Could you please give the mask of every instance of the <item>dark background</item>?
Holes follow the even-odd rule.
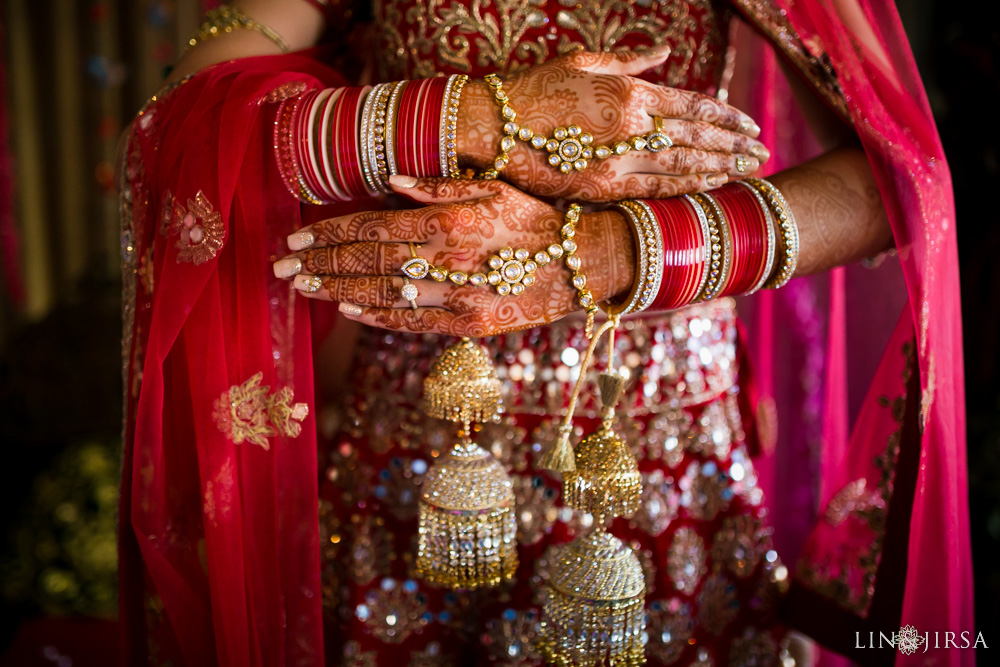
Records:
[[[114,184],[108,182],[108,159],[121,126],[152,90],[157,70],[174,56],[178,35],[187,34],[202,8],[199,2],[150,2],[79,2],[74,4],[79,62],[75,66],[82,106],[70,120],[83,126],[79,175],[83,210],[72,210],[86,224],[88,249],[72,271],[59,257],[52,264],[55,286],[41,315],[16,297],[34,287],[31,265],[16,275],[0,271],[0,447],[6,458],[0,476],[0,634],[1,653],[21,630],[15,647],[47,645],[44,664],[57,664],[71,649],[55,647],[54,635],[65,636],[67,644],[114,646],[114,623],[65,621],[81,616],[107,618],[114,612],[114,513],[120,430],[120,283],[114,272],[114,248],[94,238],[114,238]],[[964,329],[971,520],[975,572],[977,627],[989,641],[1000,641],[1000,394],[1000,374],[997,369],[1000,314],[1000,231],[995,194],[1000,187],[1000,3],[921,2],[900,0],[898,5],[926,85],[952,171],[957,209]],[[3,5],[4,96],[12,115],[1,115],[4,146],[16,149],[20,129],[10,83],[17,84],[17,44],[10,37],[11,25],[28,30],[39,71],[61,67],[45,44],[52,36],[51,14],[43,10],[66,0],[42,0],[26,21],[24,0]],[[53,244],[70,244],[58,231],[66,219],[55,192],[24,192],[23,157],[15,153],[0,164],[2,208],[13,213],[14,228],[25,225],[26,199],[37,197]],[[33,91],[43,123],[67,122],[52,91],[41,85]],[[41,145],[41,159],[58,160],[58,149]],[[74,665],[88,664],[86,657],[75,656]]]

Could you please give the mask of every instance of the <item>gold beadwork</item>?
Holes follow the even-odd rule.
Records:
[[[559,247],[565,254],[565,263],[571,274],[571,285],[577,292],[579,305],[584,308],[587,314],[585,333],[588,338],[592,335],[594,320],[598,307],[591,291],[586,286],[588,281],[582,271],[582,262],[576,254],[578,246],[574,238],[576,234],[576,229],[582,209],[579,204],[571,204],[564,217],[564,223],[560,231],[562,241]]]
[[[289,52],[289,47],[278,33],[272,29],[250,18],[237,8],[229,5],[222,5],[207,12],[198,32],[188,42],[188,48],[192,48],[199,43],[239,29],[247,29],[261,33],[279,47],[283,53]]]
[[[613,148],[603,145],[593,147],[594,136],[576,124],[563,127],[555,127],[550,139],[526,126],[521,126],[516,122],[517,114],[510,105],[509,98],[502,88],[504,82],[495,74],[488,74],[484,80],[491,89],[499,106],[503,127],[498,154],[491,166],[479,176],[484,179],[495,179],[510,161],[509,152],[518,140],[529,144],[533,149],[548,151],[547,163],[564,174],[585,170],[593,159],[606,159],[614,155],[623,155],[631,150],[647,150],[654,153],[672,147],[673,142],[663,131],[661,118],[654,117],[654,130],[646,135],[637,135],[623,141],[613,142]]]

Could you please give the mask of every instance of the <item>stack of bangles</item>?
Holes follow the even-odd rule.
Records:
[[[309,91],[281,101],[274,125],[274,149],[286,187],[299,198],[310,203],[321,204],[376,196],[390,192],[388,177],[399,174],[420,177],[458,176],[458,168],[455,144],[458,104],[462,89],[468,80],[463,74],[449,77],[379,84],[374,86],[335,88]]]
[[[274,124],[274,152],[287,189],[306,203],[321,204],[378,196],[391,191],[387,179],[394,175],[461,178],[470,175],[459,167],[456,145],[459,103],[468,78],[464,75],[354,87],[303,91],[304,85],[288,84],[267,97],[280,102]],[[520,123],[498,75],[488,75],[485,80],[494,97],[502,130],[494,160],[476,178],[493,179],[509,164],[511,152],[518,143],[544,153],[551,168],[566,174],[586,169],[593,161],[609,159],[634,151],[660,152],[674,145],[663,131],[662,118],[654,117],[654,131],[599,145],[587,129],[574,125],[554,128],[549,138]]]
[[[618,203],[617,207],[630,223],[637,252],[636,280],[626,298],[601,304],[610,315],[625,315],[646,310],[665,311],[720,297],[752,294],[762,288],[778,288],[787,283],[795,272],[799,250],[798,229],[789,206],[777,188],[765,179],[750,178],[724,186],[716,191],[662,200],[631,200]]]

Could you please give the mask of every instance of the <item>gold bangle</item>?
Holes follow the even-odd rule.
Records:
[[[792,277],[796,270],[800,247],[799,231],[790,207],[784,197],[776,187],[765,179],[749,178],[745,181],[756,188],[764,197],[778,221],[779,235],[782,240],[782,256],[775,274],[762,286],[766,289],[776,289],[785,285]]]
[[[259,32],[278,46],[283,53],[289,52],[289,47],[278,33],[272,29],[252,19],[236,8],[229,5],[222,5],[207,12],[198,32],[188,42],[188,50],[199,43],[239,29],[245,29]]]

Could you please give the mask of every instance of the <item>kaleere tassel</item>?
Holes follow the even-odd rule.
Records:
[[[419,536],[416,569],[427,582],[454,589],[470,589],[495,585],[512,577],[517,567],[516,538],[516,520],[513,513],[514,499],[511,478],[498,460],[471,440],[470,422],[494,421],[500,412],[501,384],[484,348],[466,338],[447,348],[435,363],[424,383],[425,410],[429,416],[460,423],[459,439],[452,449],[431,467],[422,483],[419,510]]]
[[[606,665],[631,667],[645,664],[643,640],[645,582],[639,561],[633,550],[605,530],[603,517],[598,517],[595,528],[564,547],[558,552],[547,583],[540,633],[539,648],[548,664],[589,666]]]
[[[624,389],[624,380],[616,373],[606,372],[599,375],[598,381],[603,407],[603,420],[600,428],[580,442],[575,449],[575,470],[564,475],[564,497],[566,505],[575,509],[596,514],[603,513],[613,516],[629,517],[638,509],[642,491],[641,476],[636,462],[627,443],[613,431],[614,408]]]
[[[613,315],[598,331],[591,342],[571,402],[566,424],[571,418],[589,360],[602,333],[609,331],[609,369],[598,378],[603,407],[601,427],[578,444],[574,452],[574,469],[564,473],[564,497],[567,507],[595,514],[595,527],[558,551],[546,585],[541,627],[540,647],[548,663],[559,665],[643,665],[645,661],[642,637],[644,630],[644,578],[636,553],[620,540],[607,532],[605,522],[608,517],[632,515],[638,507],[641,495],[641,474],[626,442],[613,432],[614,408],[624,391],[624,379],[613,370],[614,333],[620,319]]]

